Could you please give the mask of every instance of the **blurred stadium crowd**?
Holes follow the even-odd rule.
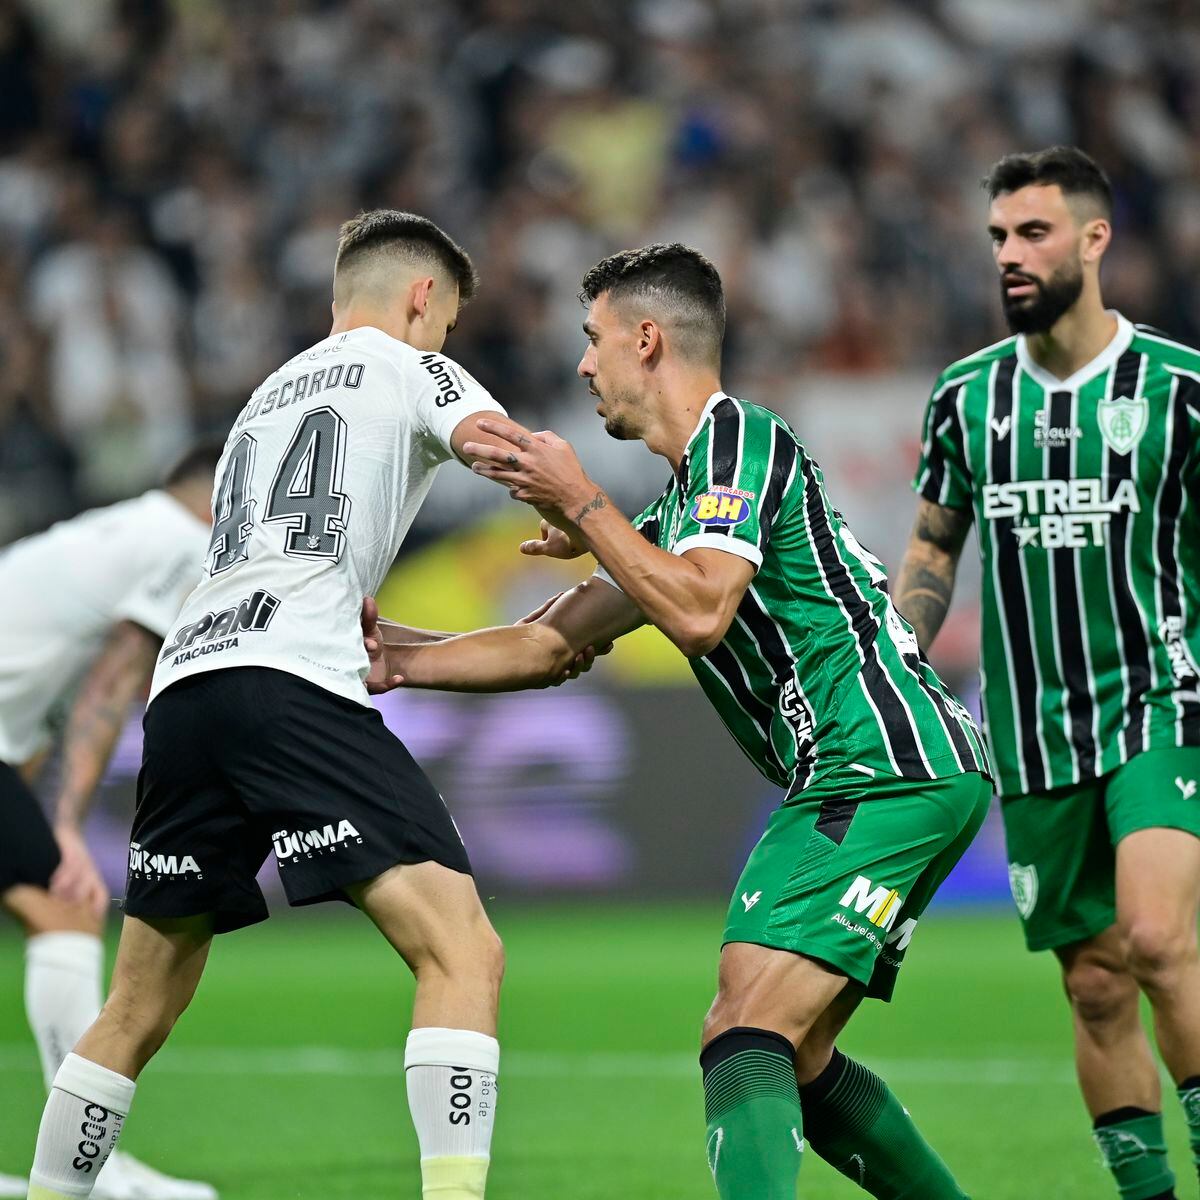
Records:
[[[977,180],[1000,154],[1066,140],[1086,147],[1113,175],[1119,236],[1105,268],[1109,301],[1188,340],[1200,338],[1200,5],[1178,0],[511,0],[0,0],[0,542],[146,485],[194,432],[221,433],[265,372],[328,332],[329,281],[338,224],[363,206],[416,209],[445,225],[475,255],[484,286],[448,347],[519,417],[545,427],[581,398],[572,373],[582,347],[575,293],[582,270],[611,249],[660,238],[702,247],[725,275],[731,315],[727,379],[748,396],[781,408],[800,373],[929,370],[1002,334]]]

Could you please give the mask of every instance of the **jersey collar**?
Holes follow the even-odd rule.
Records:
[[[727,394],[722,391],[717,391],[712,394],[706,402],[695,426],[685,445],[685,451],[697,437],[711,413],[718,403],[727,398]]]
[[[1029,351],[1025,334],[1017,336],[1016,353],[1019,365],[1037,384],[1048,392],[1075,391],[1090,379],[1112,367],[1120,356],[1129,348],[1135,333],[1132,323],[1116,310],[1107,310],[1117,320],[1117,330],[1109,344],[1092,360],[1066,379],[1059,379],[1036,362]]]
[[[727,398],[727,394],[719,390],[709,397],[704,406],[693,430],[686,441],[680,465],[681,471],[688,460],[690,448],[714,409],[718,403]]]

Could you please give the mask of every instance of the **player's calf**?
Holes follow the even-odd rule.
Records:
[[[961,1200],[966,1196],[941,1160],[918,1131],[907,1109],[894,1097],[883,1080],[862,1065],[841,1054],[834,1044],[866,992],[861,985],[851,983],[830,1005],[797,1048],[795,1064],[808,1145],[832,1166],[872,1195],[890,1200]]]
[[[705,1021],[701,1059],[704,1085],[708,1159],[721,1200],[793,1200],[801,1162],[804,1128],[794,1064],[795,1047],[846,984],[846,978],[801,955],[747,943],[729,943],[722,949],[718,993]]]
[[[420,1147],[424,1196],[430,1200],[477,1200],[484,1196],[497,1098],[499,1046],[494,1036],[504,963],[503,948],[482,907],[470,876],[433,862],[398,866],[348,891],[412,969],[417,982],[412,1028],[406,1045],[405,1068],[409,1105]]]

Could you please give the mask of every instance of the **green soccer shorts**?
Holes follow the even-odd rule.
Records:
[[[723,942],[749,942],[814,958],[865,986],[868,996],[890,1001],[898,972],[922,911],[984,823],[992,793],[991,782],[976,772],[928,781],[879,776],[868,778],[844,771],[812,785],[774,811],[764,834],[749,857],[731,900]]]
[[[1200,747],[1147,749],[1102,777],[1044,792],[1005,798],[1002,802],[1011,891],[1023,924],[1029,950],[1052,949],[1092,937],[1112,925],[1116,918],[1115,891],[1115,848],[1122,838],[1136,831],[1151,828],[1175,828],[1200,836]]]

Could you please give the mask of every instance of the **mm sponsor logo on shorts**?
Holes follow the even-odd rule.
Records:
[[[172,666],[177,666],[200,655],[214,653],[238,644],[237,634],[263,631],[267,629],[280,604],[279,600],[268,592],[260,589],[236,605],[217,612],[211,612],[177,631],[161,652],[159,662],[175,654]]]
[[[1106,483],[1098,478],[1066,480],[1033,480],[986,484],[983,489],[983,515],[988,520],[1009,519],[1013,521],[1012,531],[1019,549],[1030,547],[1075,549],[1106,544],[1109,525],[1114,514],[1141,512],[1135,482],[1127,478],[1118,482],[1111,496],[1105,496]]]
[[[853,908],[856,914],[866,914],[866,919],[877,928],[891,931],[903,900],[896,889],[890,889],[885,886],[876,886],[866,877],[859,875],[838,902],[845,908]]]
[[[203,873],[195,858],[189,854],[174,854],[152,853],[144,849],[139,843],[131,842],[129,852],[129,873],[143,879],[158,880],[193,876],[197,879],[203,879]]]
[[[363,844],[363,838],[349,820],[342,819],[335,828],[334,823],[328,823],[321,828],[302,832],[280,831],[273,834],[274,851],[281,865],[303,858],[310,859],[316,854],[334,853],[347,843]]]

